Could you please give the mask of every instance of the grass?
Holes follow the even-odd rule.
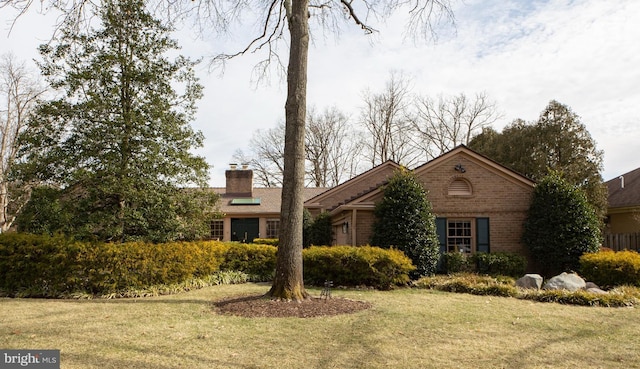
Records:
[[[402,289],[390,291],[333,290],[334,296],[365,300],[373,304],[372,308],[355,314],[320,318],[246,318],[217,315],[210,302],[226,297],[267,292],[267,285],[250,283],[242,285],[221,285],[179,294],[138,299],[78,300],[0,299],[0,349],[61,349],[61,368],[347,368],[628,368],[640,366],[640,308],[620,308],[584,307],[544,303],[508,298],[448,293],[421,289]],[[312,294],[319,295],[319,290],[312,290]]]

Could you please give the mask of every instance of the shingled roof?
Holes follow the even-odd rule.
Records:
[[[220,206],[220,211],[224,213],[237,214],[280,214],[281,202],[282,188],[253,188],[252,198],[259,199],[260,203],[255,205],[249,205],[241,204],[232,206],[231,201],[235,198],[239,197],[235,194],[226,194],[226,188],[223,187],[219,188],[212,188],[211,190],[221,195]],[[303,188],[303,200],[307,200],[327,190],[327,188]]]
[[[606,182],[608,190],[608,204],[609,208],[631,207],[640,206],[640,168],[638,168]]]

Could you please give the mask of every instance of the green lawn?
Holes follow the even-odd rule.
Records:
[[[373,304],[372,308],[355,314],[320,318],[246,318],[218,315],[210,302],[226,297],[267,292],[267,285],[247,284],[218,286],[176,295],[140,299],[86,300],[0,299],[0,349],[61,349],[62,368],[325,368],[625,368],[640,367],[640,309],[580,307],[513,299],[448,293],[415,289],[378,291],[333,290],[334,296],[365,300]],[[319,290],[311,290],[312,294],[319,295]]]

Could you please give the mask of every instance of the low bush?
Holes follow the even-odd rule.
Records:
[[[253,241],[254,244],[266,245],[273,246],[277,247],[279,243],[279,239],[277,238],[255,238]]]
[[[518,254],[502,252],[490,253],[477,253],[470,255],[457,252],[443,254],[443,272],[447,274],[452,274],[466,272],[476,272],[480,274],[485,274],[493,276],[503,276],[520,277],[525,273],[526,265],[526,258]]]
[[[441,275],[421,278],[413,284],[419,288],[433,289],[441,291],[450,292],[467,293],[477,295],[487,295],[509,297],[514,297],[518,295],[518,290],[513,279],[508,277],[497,277],[483,276],[471,273],[462,273],[446,276]]]
[[[580,265],[581,275],[588,280],[594,282],[600,286],[609,287],[627,285],[640,286],[640,254],[634,251],[621,251],[617,252],[607,251],[602,251],[595,253],[588,253],[581,256],[580,261]]]
[[[586,306],[619,307],[630,307],[638,304],[639,300],[636,296],[625,293],[610,292],[606,294],[591,293],[585,290],[580,290],[572,292],[564,290],[525,290],[520,293],[518,297],[522,299],[531,300],[541,302],[551,302],[563,304]]]
[[[348,286],[358,286],[365,285],[380,289],[387,289],[399,285],[406,285],[409,281],[409,273],[416,269],[412,264],[411,260],[400,251],[395,249],[384,249],[376,247],[366,246],[355,247],[351,246],[313,246],[303,251],[305,281],[310,284],[321,285],[328,280],[333,281],[335,285]]]
[[[503,252],[498,252],[494,253],[477,253],[472,255],[472,262],[475,266],[478,273],[494,276],[502,275],[517,278],[521,277],[525,272],[527,264],[527,261],[525,257],[519,254]]]
[[[583,290],[573,292],[558,290],[543,290],[521,289],[516,287],[514,279],[510,277],[497,277],[485,276],[469,273],[461,273],[447,276],[442,275],[422,278],[414,283],[414,287],[450,292],[465,293],[477,295],[487,295],[517,298],[541,302],[552,302],[556,303],[586,306],[620,307],[637,306],[640,302],[640,288],[628,286],[621,287],[611,290],[605,294],[594,293]]]
[[[447,274],[452,274],[466,272],[474,272],[475,270],[474,266],[470,257],[463,253],[457,252],[450,252],[442,255],[442,262],[443,272]]]

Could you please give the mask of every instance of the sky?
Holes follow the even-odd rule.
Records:
[[[356,26],[343,25],[339,36],[314,32],[314,40],[309,53],[308,104],[319,110],[335,106],[356,122],[363,103],[363,92],[368,89],[374,92],[382,90],[392,71],[401,73],[410,80],[413,92],[434,97],[485,92],[496,104],[502,118],[492,125],[498,131],[517,118],[534,122],[552,99],[567,105],[579,116],[604,156],[603,180],[609,180],[640,167],[640,24],[640,0],[468,0],[454,2],[455,27],[445,24],[437,27],[437,39],[416,42],[405,37],[403,17],[398,15],[383,21],[374,20],[370,22],[379,32],[367,36]],[[224,186],[224,174],[236,149],[247,151],[250,138],[256,130],[273,128],[284,119],[286,82],[274,73],[269,82],[255,83],[253,68],[260,58],[252,54],[231,60],[223,70],[209,70],[206,56],[242,49],[252,27],[238,27],[238,31],[223,38],[197,38],[195,29],[184,26],[173,35],[182,46],[181,54],[194,58],[205,57],[198,70],[198,76],[205,89],[193,127],[205,135],[204,147],[195,151],[212,165],[210,186]],[[18,59],[29,61],[38,57],[36,47],[50,38],[55,15],[42,16],[36,7],[19,19],[9,34],[9,22],[15,14],[10,8],[0,8],[0,53],[13,52]]]

